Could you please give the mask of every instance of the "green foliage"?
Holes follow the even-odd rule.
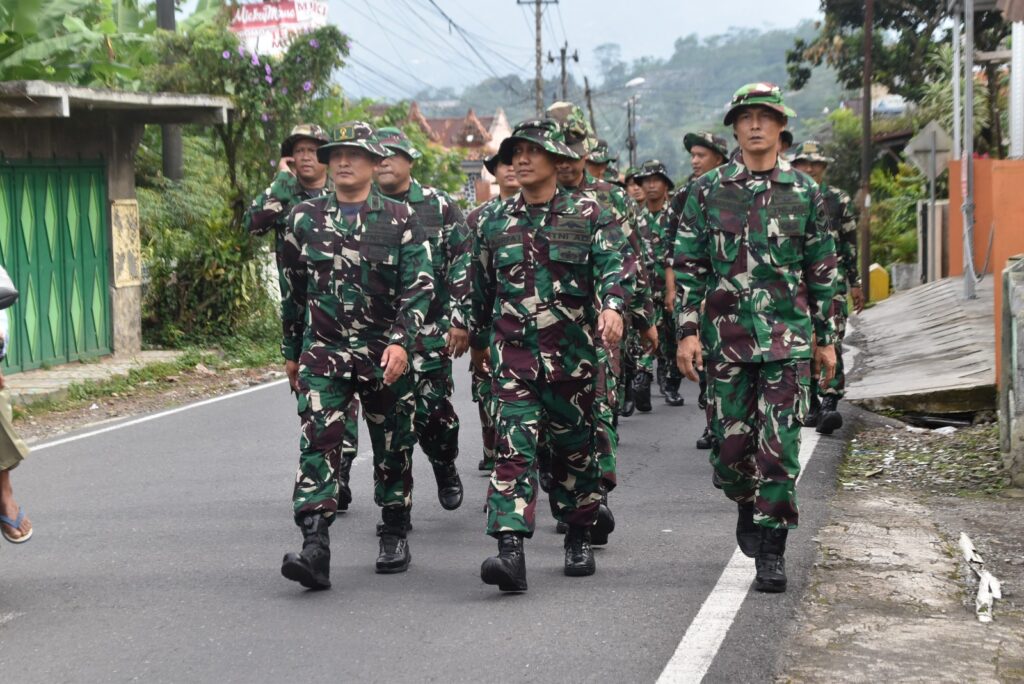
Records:
[[[155,26],[153,7],[134,0],[5,0],[0,6],[0,80],[51,80],[81,85],[135,90],[141,86],[140,68],[153,62],[152,36]]]
[[[837,109],[827,116],[829,135],[823,135],[823,146],[825,155],[834,159],[833,163],[829,164],[826,174],[826,182],[845,191],[852,197],[856,197],[860,183],[861,147],[861,119],[850,109]]]
[[[871,259],[886,266],[898,262],[915,262],[917,258],[917,201],[927,198],[927,179],[909,165],[900,163],[895,176],[881,168],[874,169],[871,176],[872,205],[871,210]]]

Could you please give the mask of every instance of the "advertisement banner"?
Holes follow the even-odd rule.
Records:
[[[277,2],[271,1],[239,4],[236,8],[229,26],[230,30],[238,35],[244,47],[261,55],[280,55],[284,51],[293,35],[324,26],[327,22],[327,3],[321,0],[282,0]]]

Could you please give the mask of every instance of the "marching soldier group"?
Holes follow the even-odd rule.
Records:
[[[814,425],[825,435],[842,425],[837,405],[843,390],[841,347],[849,296],[858,310],[862,306],[849,197],[822,182],[828,160],[811,140],[782,155],[790,111],[776,85],[756,82],[737,91],[724,118],[739,146],[731,156],[725,138],[702,131],[684,136],[694,173],[678,191],[665,166],[654,159],[627,170],[621,184],[604,141],[597,139],[578,105],[557,102],[540,118],[519,123],[485,166],[496,179],[500,195],[464,215],[449,195],[414,178],[420,152],[400,130],[351,121],[328,135],[316,125],[298,125],[283,144],[278,176],[247,212],[247,227],[254,233],[274,232],[282,303],[283,353],[301,424],[300,456],[292,509],[303,538],[302,550],[285,555],[281,574],[309,589],[330,587],[329,526],[351,502],[349,474],[356,447],[360,403],[373,447],[374,499],[380,508],[378,573],[405,572],[411,561],[412,453],[417,441],[433,468],[440,505],[449,511],[461,506],[464,488],[456,468],[460,424],[452,403],[452,360],[470,351],[473,399],[478,405],[484,455],[478,467],[488,473],[486,532],[497,541],[497,554],[482,562],[481,579],[503,591],[526,591],[525,541],[536,531],[537,488],[546,492],[565,545],[564,574],[582,577],[596,572],[592,546],[606,544],[615,524],[608,497],[615,488],[619,419],[650,409],[654,379],[668,406],[682,406],[681,378],[698,382],[707,425],[696,446],[711,450],[712,482],[737,504],[736,543],[756,564],[755,588],[773,593],[786,590],[784,555],[788,530],[798,525],[796,483],[801,427]]]

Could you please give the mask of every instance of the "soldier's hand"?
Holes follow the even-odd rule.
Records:
[[[291,391],[297,394],[299,393],[299,382],[298,378],[299,370],[299,364],[295,361],[289,360],[285,362],[285,372],[287,376]]]
[[[677,342],[676,361],[678,367],[685,377],[694,382],[699,382],[698,371],[704,371],[703,361],[702,348],[698,335],[689,335]]]
[[[652,325],[641,333],[641,345],[645,352],[652,352],[658,347],[658,334],[656,326]]]
[[[865,301],[862,287],[855,287],[850,290],[851,298],[853,302],[854,309],[857,314],[863,312]]]
[[[295,162],[293,157],[289,156],[285,156],[280,158],[278,165],[278,171],[283,171],[295,175],[294,166]]]
[[[477,349],[470,349],[471,362],[474,368],[486,374],[491,374],[491,368],[490,349],[486,348],[481,350]]]
[[[461,357],[469,348],[469,334],[467,330],[461,328],[451,327],[447,333],[446,344],[446,349],[449,355],[455,358]]]
[[[603,309],[598,320],[597,333],[607,348],[617,345],[621,339],[623,328],[623,320],[620,313],[611,309]]]
[[[835,376],[836,368],[836,354],[834,345],[820,345],[815,348],[814,355],[815,364],[820,374],[819,384],[824,390],[828,385]]]
[[[383,378],[385,385],[389,385],[395,382],[405,373],[408,367],[407,353],[401,345],[393,344],[386,347],[381,359],[380,366],[385,369]]]

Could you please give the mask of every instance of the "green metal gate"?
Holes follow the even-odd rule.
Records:
[[[0,261],[11,275],[21,294],[18,303],[8,311],[10,352],[3,368],[14,371],[98,356],[111,352],[110,297],[108,287],[108,242],[105,168],[99,163],[52,162],[9,162],[0,164]]]

